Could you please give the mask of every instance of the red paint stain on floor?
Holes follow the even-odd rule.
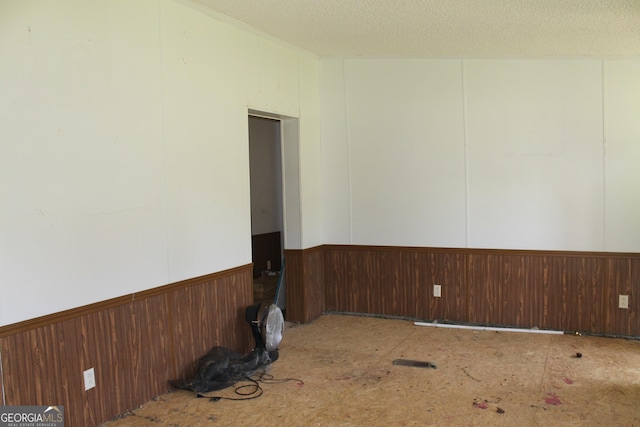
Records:
[[[573,384],[574,382],[574,381],[568,378],[563,378],[563,381],[567,384]]]
[[[558,397],[555,393],[549,392],[551,393],[547,393],[547,395],[545,398],[545,403],[549,404],[550,405],[558,405],[562,404],[562,403],[559,396]]]

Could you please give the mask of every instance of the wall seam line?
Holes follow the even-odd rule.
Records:
[[[3,362],[2,354],[2,350],[0,347],[0,383],[2,395],[2,406],[7,406],[6,403],[5,387],[4,383]]]
[[[606,226],[607,212],[606,206],[607,194],[606,190],[607,186],[606,150],[606,145],[607,141],[606,134],[606,78],[605,74],[606,72],[605,61],[601,59],[601,73],[602,119],[602,195],[603,199],[602,212],[602,250],[605,251],[607,250]]]
[[[344,96],[345,118],[346,133],[347,153],[348,190],[349,210],[349,244],[353,244],[353,212],[352,167],[352,161],[351,142],[349,120],[349,99],[347,88],[347,84],[346,59],[342,59],[342,76]]]
[[[163,178],[164,178],[163,186],[164,206],[164,226],[166,275],[166,283],[171,283],[171,265],[169,227],[169,172],[168,163],[165,116],[165,102],[164,67],[163,44],[162,9],[161,0],[158,0],[157,4],[158,10],[158,40],[159,48],[158,52],[160,79],[160,111],[161,139],[163,151],[163,158],[162,158],[164,170]]]
[[[470,249],[470,244],[469,203],[470,196],[469,191],[470,184],[469,169],[469,156],[467,120],[467,93],[465,81],[466,74],[465,71],[465,59],[460,59],[461,75],[462,105],[462,118],[463,124],[462,128],[463,136],[464,172],[465,190],[465,246]]]

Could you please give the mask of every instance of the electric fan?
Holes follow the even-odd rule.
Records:
[[[246,308],[246,320],[251,327],[255,345],[253,349],[243,356],[225,347],[215,346],[199,359],[196,373],[194,378],[178,380],[170,380],[169,384],[176,389],[193,391],[197,394],[223,389],[233,385],[238,381],[250,378],[255,372],[263,370],[278,358],[278,348],[283,336],[284,319],[280,308],[273,304],[265,309],[262,317],[259,321],[257,317],[261,304],[256,304]]]

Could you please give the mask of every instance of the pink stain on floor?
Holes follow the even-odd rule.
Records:
[[[574,381],[568,378],[563,378],[563,381],[567,384],[573,384],[574,382]]]
[[[488,407],[488,406],[487,402],[474,402],[473,405],[476,408],[483,409],[487,409]]]
[[[562,403],[559,396],[558,397],[555,393],[549,392],[551,393],[547,393],[547,397],[545,397],[545,403],[549,404],[550,405],[558,405],[562,404]]]

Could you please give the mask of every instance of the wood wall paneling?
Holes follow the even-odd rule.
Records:
[[[380,274],[381,268],[386,268],[386,265],[379,265],[383,256],[375,256],[380,253],[377,251],[361,251],[359,261],[355,266],[356,273],[359,273],[358,282],[363,290],[359,293],[360,299],[358,302],[364,312],[369,313],[377,313],[381,314],[379,302],[385,297],[380,294]]]
[[[324,268],[324,252],[322,247],[317,247],[303,252],[303,257],[305,268],[305,283],[309,283],[308,300],[308,304],[306,304],[306,321],[310,321],[319,318],[325,310],[325,298],[324,285],[325,281]]]
[[[120,298],[0,328],[0,345],[5,405],[61,405],[65,407],[65,426],[95,426],[146,402],[169,389],[167,381],[192,372],[197,359],[213,345],[223,345],[240,352],[248,351],[252,346],[250,328],[246,323],[244,311],[252,302],[252,266],[242,267],[165,286]],[[94,367],[96,388],[84,391],[83,370]]]
[[[560,325],[566,331],[597,332],[602,330],[603,307],[605,303],[603,299],[602,266],[602,259],[594,257],[565,257],[561,260],[563,264],[562,281],[562,301],[561,310],[565,315]]]
[[[169,296],[172,313],[172,328],[174,336],[177,377],[182,378],[193,375],[197,365],[197,360],[214,345],[220,345],[235,349],[242,352],[248,351],[252,346],[250,329],[245,320],[245,308],[253,303],[252,274],[244,273],[245,278],[237,278],[225,277],[203,282],[196,285],[178,289],[172,292]],[[228,292],[231,288],[235,292]]]
[[[285,275],[286,297],[286,319],[293,322],[300,322],[305,323],[313,320],[320,316],[325,310],[325,255],[322,246],[303,250],[285,250]]]
[[[512,326],[523,328],[542,327],[544,316],[544,291],[545,287],[544,268],[544,259],[520,254],[514,255],[494,253],[469,253],[467,257],[468,270],[467,274],[468,280],[467,287],[469,294],[469,322],[473,323]],[[528,268],[534,266],[535,274],[528,274]]]
[[[459,319],[465,317],[466,307],[464,288],[464,256],[448,251],[429,251],[420,249],[351,247],[330,246],[325,249],[325,273],[327,310],[332,311],[352,312],[425,319]],[[443,297],[439,298],[433,296],[433,284],[441,284]]]
[[[287,321],[311,322],[326,310],[457,322],[551,329],[630,337],[640,337],[640,254],[581,253],[559,252],[326,245],[310,249],[286,251]],[[223,345],[244,353],[252,347],[250,330],[244,320],[244,311],[252,302],[253,267],[249,265],[169,285],[132,295],[0,328],[0,344],[5,404],[10,405],[64,405],[69,427],[98,425],[145,402],[167,390],[167,380],[192,374],[197,359],[213,345]],[[91,367],[95,369],[97,388],[85,392],[82,371]],[[618,295],[629,295],[629,309],[618,309]],[[435,283],[442,285],[442,298],[432,297]]]
[[[610,258],[605,263],[605,290],[604,294],[605,308],[605,327],[617,335],[640,337],[640,314],[638,309],[640,305],[640,258]],[[619,308],[619,295],[629,295],[629,308],[625,309]]]
[[[424,291],[429,298],[430,304],[430,315],[425,319],[430,319],[468,321],[468,317],[467,308],[468,304],[467,297],[467,292],[465,288],[466,268],[466,259],[464,255],[449,251],[431,251],[425,253],[428,263],[428,279],[425,283],[426,290]],[[441,287],[441,292],[442,296],[438,298],[433,296],[433,285],[438,283]],[[410,317],[426,318],[417,314]]]
[[[331,311],[398,316],[428,320],[436,319],[476,324],[548,329],[609,335],[639,336],[638,297],[640,290],[640,254],[591,253],[544,251],[351,246],[343,245],[328,245],[324,247],[325,292],[326,310]],[[629,295],[630,309],[618,309],[619,294]],[[433,283],[442,285],[442,298],[433,297]]]
[[[411,293],[410,286],[401,285],[404,279],[402,275],[403,271],[402,260],[403,262],[402,252],[398,251],[389,251],[377,254],[381,259],[381,267],[378,271],[378,291],[381,296],[377,301],[379,305],[379,311],[382,315],[397,316],[405,316],[409,309],[409,302],[408,295]],[[374,302],[377,300],[374,295]]]
[[[304,322],[306,316],[304,306],[307,302],[304,286],[304,271],[302,251],[294,250],[285,250],[285,257],[286,311],[286,320],[294,322]]]
[[[342,247],[338,246],[325,247],[325,260],[324,264],[325,286],[325,295],[326,311],[366,313],[366,305],[362,303],[363,299],[360,294],[367,288],[360,283],[360,271],[363,267],[362,262],[358,256],[360,252],[347,246]]]

